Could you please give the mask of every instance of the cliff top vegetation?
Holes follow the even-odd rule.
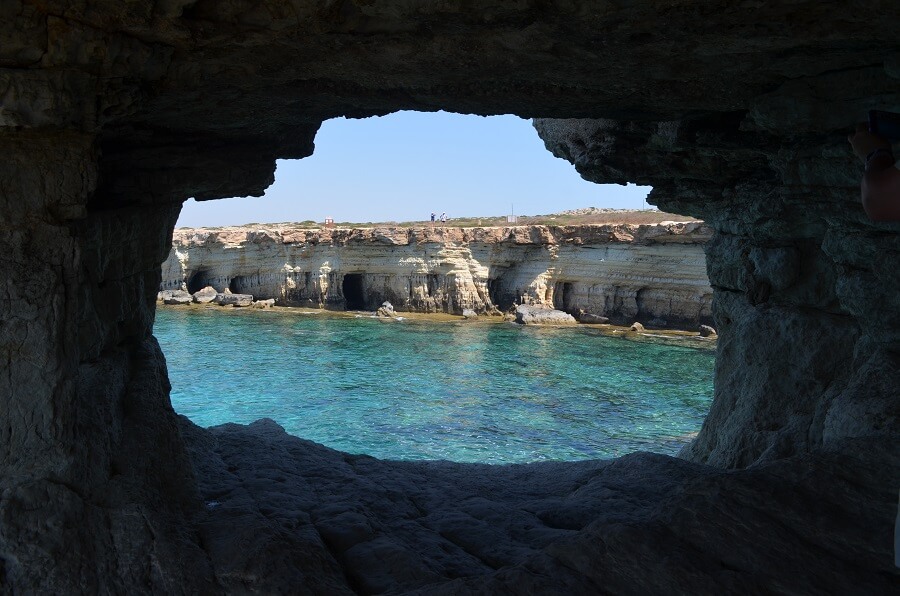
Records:
[[[530,216],[518,216],[516,225],[560,225],[605,224],[656,224],[667,221],[681,222],[696,221],[694,217],[668,213],[654,209],[646,210],[631,210],[588,207],[551,214]],[[506,215],[501,216],[467,217],[448,217],[446,224],[455,227],[502,227],[511,225]],[[394,221],[374,222],[334,222],[335,227],[341,228],[390,227],[421,227],[430,223],[428,220],[398,222]],[[287,227],[303,229],[314,229],[324,226],[323,222],[307,220],[299,222],[254,222],[236,226],[226,226],[231,228],[254,227],[262,225]],[[218,227],[209,227],[205,229],[221,229]]]

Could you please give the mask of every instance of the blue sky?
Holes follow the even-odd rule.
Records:
[[[387,116],[357,120],[337,119],[324,122],[317,136],[315,154],[303,160],[279,160],[274,183],[261,198],[250,197],[186,203],[177,226],[215,226],[311,220],[322,222],[329,215],[337,221],[368,222],[427,220],[431,212],[446,212],[449,217],[506,215],[513,204],[517,215],[537,215],[585,207],[643,208],[649,187],[598,185],[583,180],[569,163],[555,157],[545,149],[529,121],[513,116],[484,117],[446,113],[399,112]]]

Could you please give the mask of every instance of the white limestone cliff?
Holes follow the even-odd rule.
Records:
[[[274,298],[279,305],[372,310],[387,299],[400,311],[461,313],[465,308],[481,313],[508,309],[515,304],[548,305],[571,313],[581,309],[624,324],[636,320],[665,320],[669,326],[691,326],[711,322],[711,289],[707,276],[703,246],[712,231],[701,222],[667,223],[652,225],[521,226],[486,228],[421,227],[415,228],[300,229],[283,226],[175,230],[171,253],[163,265],[161,289],[183,289],[193,292],[209,285],[217,290],[251,294],[258,299]]]

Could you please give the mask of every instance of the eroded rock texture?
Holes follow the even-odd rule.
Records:
[[[0,5],[0,243],[2,386],[0,410],[0,582],[19,593],[283,591],[573,592],[884,591],[898,578],[890,563],[889,534],[900,476],[897,460],[900,315],[898,227],[865,220],[855,190],[860,170],[844,143],[845,130],[871,107],[900,111],[900,5],[888,1],[854,5],[818,2],[491,0],[484,2],[134,0],[11,0]],[[302,451],[292,456],[257,432],[180,430],[169,404],[164,362],[152,335],[153,301],[180,201],[260,193],[272,180],[275,158],[309,156],[315,131],[325,118],[440,108],[480,114],[503,113],[578,120],[537,122],[543,141],[591,180],[652,183],[659,206],[705,219],[717,231],[707,253],[719,339],[715,405],[700,435],[681,460],[643,455],[570,468],[571,485],[544,484],[539,475],[475,468],[460,472],[323,455],[328,474],[313,474]],[[359,502],[354,478],[374,475],[385,497],[348,516],[326,506]],[[510,519],[550,511],[533,536],[512,545]],[[265,477],[257,451],[271,455],[280,474],[294,472],[303,491],[272,489],[281,476]],[[441,523],[501,484],[492,505],[471,516],[484,523]],[[217,527],[204,508],[220,486],[235,523]],[[409,504],[410,519],[432,519],[421,532],[393,514],[375,513],[383,502]],[[409,477],[433,488],[452,485],[456,499],[416,499]],[[590,493],[592,471],[620,490]],[[246,437],[237,452],[217,447],[231,438]],[[243,548],[265,534],[267,550]],[[419,558],[396,554],[404,539]],[[558,496],[567,507],[544,506]],[[526,498],[509,496],[519,483]]]
[[[885,467],[898,469],[897,452],[870,440],[849,441],[842,450],[788,458],[736,473],[649,453],[636,453],[616,460],[496,466],[434,462],[388,462],[340,453],[288,435],[273,422],[263,420],[249,426],[227,425],[202,432],[188,423],[183,429],[197,466],[205,509],[197,522],[205,544],[215,545],[211,555],[224,589],[238,591],[249,584],[263,592],[279,591],[287,577],[318,593],[534,594],[786,592],[791,593],[885,593],[896,582],[889,551],[895,495],[886,485],[874,490]]]
[[[709,279],[715,290],[714,311],[720,335],[717,363],[715,403],[698,439],[683,453],[685,457],[724,467],[741,467],[802,452],[847,437],[881,436],[896,442],[900,412],[900,294],[893,275],[900,258],[900,225],[869,223],[858,205],[859,165],[846,155],[846,139],[836,134],[814,141],[808,134],[780,140],[756,110],[731,124],[717,122],[716,137],[697,123],[641,123],[600,120],[540,120],[535,125],[551,151],[572,161],[583,176],[601,182],[623,174],[655,183],[653,195],[664,209],[677,209],[706,219],[717,231],[707,247]],[[673,173],[683,167],[681,151],[691,149],[707,155],[711,167],[694,171],[689,182]],[[615,149],[620,145],[643,155],[645,175],[638,171],[632,154]],[[670,177],[659,180],[653,172],[666,172]]]
[[[710,239],[711,229],[700,222],[670,223],[657,225],[518,226],[505,228],[416,228],[302,229],[287,227],[204,229],[177,229],[174,234],[172,251],[162,267],[161,290],[182,289],[195,293],[204,287],[248,293],[259,299],[275,299],[281,305],[374,310],[387,299],[400,311],[462,313],[465,308],[481,313],[509,310],[514,304],[546,305],[572,313],[582,310],[604,316],[619,324],[660,319],[670,325],[692,330],[711,320],[711,289],[707,281],[703,245]]]

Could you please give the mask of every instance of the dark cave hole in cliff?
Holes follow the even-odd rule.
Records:
[[[553,296],[554,308],[567,312],[572,311],[572,299],[574,294],[573,289],[573,283],[569,282],[556,282]]]
[[[245,278],[242,276],[236,276],[231,279],[229,286],[229,290],[233,293],[244,293],[246,288]]]
[[[190,277],[187,283],[187,289],[189,293],[193,294],[212,284],[210,282],[210,278],[209,271],[205,270],[200,270]]]
[[[342,283],[342,292],[344,297],[346,310],[364,310],[366,307],[366,303],[363,285],[363,275],[359,273],[345,274]]]
[[[433,297],[437,292],[439,288],[439,278],[438,274],[429,274],[427,277],[427,293],[429,297]]]
[[[511,308],[515,303],[515,299],[504,287],[502,278],[489,278],[487,283],[489,298],[493,305],[497,307],[500,311],[505,311]]]

